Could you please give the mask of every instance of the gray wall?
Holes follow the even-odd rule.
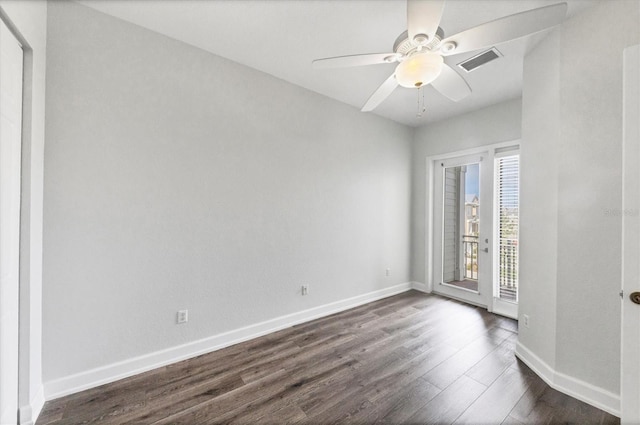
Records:
[[[232,62],[73,3],[53,2],[49,6],[47,98],[47,145],[45,153],[44,360],[45,382],[294,312],[409,281],[410,239],[411,129],[358,110]],[[176,310],[188,307],[191,321],[185,325],[175,325]],[[310,284],[310,294],[302,298],[299,285]]]
[[[562,125],[560,135],[559,154],[563,160],[559,172],[558,199],[558,243],[557,370],[613,392],[619,392],[620,330],[620,300],[618,295],[621,279],[621,217],[607,215],[605,211],[621,207],[622,121],[622,50],[627,46],[640,43],[640,1],[606,1],[566,24],[561,47],[561,91],[560,113]],[[599,32],[593,28],[613,29]]]
[[[520,328],[520,342],[560,372],[616,394],[619,390],[620,356],[620,330],[621,216],[606,212],[621,208],[622,114],[622,52],[624,47],[640,43],[640,3],[636,1],[608,1],[600,3],[569,21],[525,59],[525,83],[523,93],[522,203],[521,264],[522,294],[519,314],[531,314],[531,328]],[[550,337],[556,328],[555,341]]]
[[[523,111],[521,153],[519,255],[519,303],[520,317],[526,313],[530,318],[530,328],[519,328],[519,342],[536,348],[535,354],[551,367],[555,367],[556,320],[557,252],[558,172],[560,160],[558,147],[560,82],[559,78],[560,56],[560,29],[554,31],[537,46],[527,57],[524,64]]]
[[[413,154],[412,218],[412,280],[426,284],[425,269],[426,180],[426,158],[429,156],[448,153],[506,141],[519,140],[521,132],[521,99],[519,98],[416,129],[414,137]]]

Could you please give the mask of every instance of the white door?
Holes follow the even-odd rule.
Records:
[[[640,424],[640,305],[634,303],[629,296],[634,292],[640,292],[640,168],[640,157],[640,44],[624,50],[624,61],[623,152],[623,203],[621,213],[623,222],[622,231],[622,250],[623,254],[622,281],[622,336],[621,359],[621,419],[624,424]]]
[[[484,307],[493,312],[517,319],[517,309],[519,202],[519,159],[518,144],[489,145],[484,151],[458,156],[454,154],[444,157],[428,159],[429,176],[432,181],[431,215],[432,219],[431,232],[433,239],[426,251],[432,252],[430,276],[430,286],[434,292]]]
[[[492,289],[492,275],[491,246],[493,193],[492,188],[493,162],[488,158],[489,152],[439,160],[433,162],[434,192],[433,223],[433,291],[474,304],[487,307],[491,307]]]
[[[17,423],[18,401],[18,317],[20,194],[21,129],[22,121],[22,74],[23,54],[21,46],[0,19],[0,424],[13,424]]]

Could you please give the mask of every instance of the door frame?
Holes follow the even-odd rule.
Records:
[[[640,44],[625,49],[623,55],[623,73],[624,77],[623,104],[622,197],[622,261],[621,284],[622,289],[621,312],[621,372],[620,405],[621,420],[623,424],[635,424],[640,422],[640,330],[637,325],[640,321],[640,306],[633,304],[628,297],[631,292],[640,290],[640,225],[639,221],[640,207],[640,170],[636,167],[640,157],[640,122],[636,119],[640,113],[640,78],[638,78],[638,70],[640,66]]]
[[[435,177],[438,163],[452,158],[484,154],[483,162],[490,161],[492,165],[496,152],[513,147],[519,148],[521,143],[521,139],[516,139],[502,142],[483,145],[468,149],[454,151],[428,156],[425,158],[426,166],[426,182],[425,211],[426,215],[425,234],[425,278],[426,289],[428,293],[437,292],[435,285],[434,268],[434,235]],[[471,302],[471,303],[485,308],[490,312],[494,312],[494,296],[490,296],[487,300],[487,305]],[[517,318],[517,311],[515,317],[507,312],[495,311],[497,313],[510,317]],[[488,243],[491,250],[493,247],[493,234]],[[460,299],[454,296],[442,294],[455,299]],[[460,300],[466,302],[470,302],[461,298]],[[491,204],[493,207],[493,199],[491,199]],[[481,192],[486,192],[481,187]],[[493,198],[493,192],[489,196]]]
[[[20,401],[19,393],[20,379],[19,369],[20,365],[20,307],[21,273],[20,269],[22,195],[22,156],[24,129],[25,57],[24,42],[16,35],[7,21],[0,14],[0,31],[16,43],[19,48],[21,61],[19,65],[20,80],[19,91],[16,97],[19,101],[17,114],[18,120],[17,126],[19,139],[13,155],[9,157],[11,170],[15,167],[17,181],[8,181],[9,185],[5,186],[4,180],[0,180],[0,192],[7,191],[16,204],[2,205],[0,214],[8,214],[14,216],[14,220],[9,221],[10,228],[7,233],[9,238],[14,237],[9,246],[9,258],[11,267],[15,266],[14,275],[15,287],[10,286],[9,291],[11,298],[0,303],[0,316],[9,321],[9,325],[5,324],[7,333],[0,332],[0,356],[8,359],[3,369],[15,368],[7,378],[7,370],[0,370],[0,375],[4,380],[3,384],[12,386],[15,393],[5,398],[0,400],[0,421],[13,421],[13,416],[18,420]],[[10,138],[8,144],[12,143],[14,139]],[[11,185],[16,183],[17,187]]]

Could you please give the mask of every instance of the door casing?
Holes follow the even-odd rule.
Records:
[[[23,52],[21,43],[14,36],[4,22],[0,18],[0,121],[0,198],[0,424],[16,423],[18,412],[19,320],[19,271],[21,176],[23,69]]]
[[[640,171],[637,165],[640,161],[640,123],[637,118],[640,114],[640,76],[638,70],[640,66],[640,45],[635,45],[624,50],[623,133],[623,157],[622,226],[622,279],[621,351],[621,420],[623,424],[640,424],[640,306],[631,302],[629,295],[635,291],[640,291],[640,221]]]

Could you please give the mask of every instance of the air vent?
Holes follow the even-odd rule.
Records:
[[[485,64],[502,56],[502,55],[495,47],[490,49],[464,61],[458,64],[459,67],[463,69],[467,72],[470,72],[475,69]]]

